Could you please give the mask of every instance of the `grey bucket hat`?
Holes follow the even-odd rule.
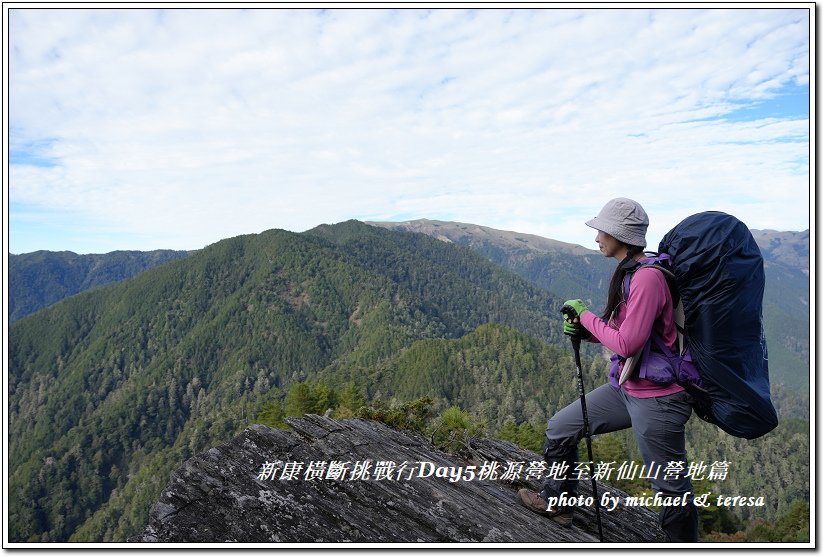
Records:
[[[645,236],[649,223],[648,217],[642,206],[636,201],[626,198],[618,198],[608,201],[596,217],[586,222],[586,225],[606,233],[628,245],[646,247],[646,241]]]

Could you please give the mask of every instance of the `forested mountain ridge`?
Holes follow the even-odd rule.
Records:
[[[605,284],[612,271],[613,263],[594,250],[533,235],[499,230],[473,224],[421,219],[396,223],[369,223],[373,225],[396,230],[424,233],[435,238],[471,248],[492,261],[509,269],[538,286],[563,297],[581,297],[593,308],[600,308],[604,304]],[[803,395],[809,392],[809,230],[798,232],[781,232],[769,230],[751,230],[762,250],[767,278],[764,313],[774,380]],[[69,252],[38,252],[9,256],[9,318],[11,322],[69,296],[130,277],[150,267],[192,253],[157,250],[152,252],[112,252],[108,254],[79,255]]]
[[[116,251],[104,254],[92,254],[82,255],[67,251],[57,252],[43,251],[21,254],[9,254],[9,323],[13,322],[62,299],[92,288],[103,286],[123,280],[160,264],[189,255],[188,251],[157,250],[148,252],[136,251]]]
[[[195,451],[222,442],[242,429],[278,388],[309,379],[335,364],[372,367],[421,339],[459,338],[491,320],[551,342],[563,342],[558,321],[559,300],[467,249],[447,245],[422,235],[401,235],[352,221],[299,234],[276,230],[224,240],[184,258],[146,271],[129,280],[75,296],[16,322],[9,331],[10,539],[19,541],[120,540],[140,529],[170,470]]]
[[[421,219],[401,222],[371,222],[375,226],[410,233],[422,233],[443,241],[468,247],[494,262],[507,268],[536,285],[564,298],[583,298],[597,312],[605,303],[606,286],[615,266],[614,260],[605,258],[597,251],[533,235],[499,230],[473,224]],[[809,393],[810,346],[809,230],[798,232],[779,232],[768,230],[751,230],[762,252],[766,278],[763,315],[765,331],[768,343],[772,381],[804,396]],[[657,241],[650,241],[649,250],[657,249]]]

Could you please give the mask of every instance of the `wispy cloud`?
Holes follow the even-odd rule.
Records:
[[[303,230],[321,223],[352,219],[446,218],[535,233],[592,246],[589,230],[581,224],[612,196],[632,196],[648,206],[653,222],[649,237],[658,237],[680,217],[706,208],[731,211],[754,228],[799,229],[809,227],[809,118],[805,113],[764,110],[787,92],[809,91],[809,15],[807,10],[614,10],[181,10],[11,10],[9,16],[12,252],[53,249],[102,252],[111,249],[196,248],[225,237],[272,228]],[[22,217],[63,228],[48,246],[20,225]],[[104,243],[117,232],[119,245]]]

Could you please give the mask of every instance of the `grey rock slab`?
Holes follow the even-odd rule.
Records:
[[[594,508],[580,507],[572,526],[566,528],[521,506],[516,498],[519,487],[540,488],[539,479],[522,475],[510,480],[500,479],[508,463],[541,461],[541,456],[504,441],[474,439],[461,457],[444,453],[419,434],[396,430],[377,422],[357,419],[335,420],[321,416],[310,415],[288,420],[291,432],[255,425],[228,442],[190,458],[175,471],[153,510],[144,532],[129,542],[345,543],[476,542],[493,543],[598,542]],[[656,515],[645,508],[620,506],[613,512],[601,511],[605,542],[663,542]],[[475,479],[452,481],[447,477],[418,477],[421,470],[428,472],[436,467],[465,470],[475,465]],[[332,462],[348,462],[345,476],[306,480],[309,466],[328,470]],[[478,470],[493,463],[499,463],[498,477],[477,478]],[[278,463],[276,475],[262,479],[260,475],[264,462]],[[591,495],[590,481],[580,481],[580,495]],[[360,479],[354,475],[358,463],[370,466]],[[283,468],[303,464],[291,480]],[[387,463],[394,465],[391,475],[374,475],[380,467],[388,473]],[[599,494],[606,490],[622,495],[616,488],[599,485]]]

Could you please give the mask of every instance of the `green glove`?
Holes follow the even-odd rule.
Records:
[[[580,315],[588,309],[581,299],[575,300],[567,300],[561,310],[564,315],[564,334],[573,338],[584,340],[591,338],[591,333],[584,327],[580,324]]]
[[[591,338],[591,333],[584,327],[579,323],[571,323],[565,320],[564,325],[564,333],[565,335],[584,340]]]
[[[565,310],[570,307],[575,313],[574,317],[578,317],[588,310],[588,309],[582,300],[578,299],[573,300],[567,300],[564,305],[561,311],[564,312],[565,319],[568,319],[568,314]]]

